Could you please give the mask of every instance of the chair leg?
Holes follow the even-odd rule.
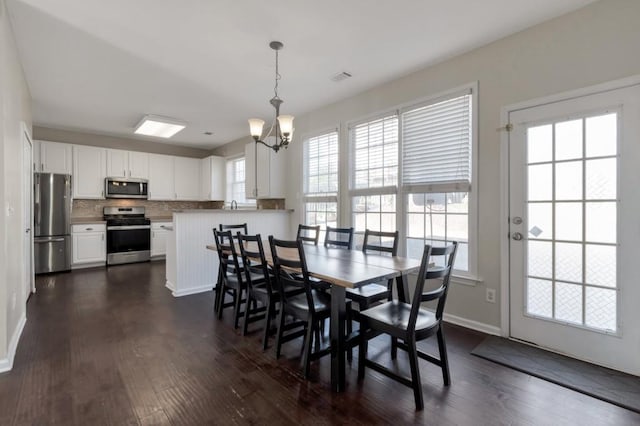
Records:
[[[284,318],[285,320],[284,308],[282,305],[278,316],[278,322],[276,338],[276,359],[279,359],[281,352],[282,338],[284,326]]]
[[[245,306],[243,329],[242,336],[246,336],[248,332],[248,327],[250,312],[249,306],[250,302],[254,302],[255,305],[255,299],[252,299],[252,294],[250,290],[247,290],[247,300]]]
[[[243,292],[241,288],[235,291],[234,319],[234,329],[236,329],[239,327],[240,307],[242,300],[242,294]]]
[[[352,333],[353,329],[351,310],[348,310],[347,314],[347,318],[346,331],[348,336]],[[350,364],[351,363],[353,359],[353,346],[349,345],[347,353],[347,360]]]
[[[442,370],[444,385],[449,387],[450,383],[450,373],[444,333],[441,325],[437,333],[437,338]]]
[[[391,359],[394,360],[397,358],[397,338],[393,337],[391,337]]]
[[[407,346],[410,364],[415,403],[416,405],[416,410],[421,410],[424,408],[422,388],[421,383],[419,370],[418,363],[418,357],[416,345],[416,341],[407,341]]]
[[[271,324],[271,321],[273,314],[274,307],[271,299],[269,299],[267,306],[265,317],[264,327],[263,340],[263,351],[266,351],[268,346],[268,342]]]
[[[217,313],[218,319],[222,319],[222,316],[224,303],[226,292],[226,287],[223,280],[220,287],[220,292],[219,296]]]
[[[315,329],[314,336],[315,334],[315,350],[318,351],[320,350],[321,341],[320,332],[320,324],[324,324],[324,320],[321,320],[318,324],[318,325],[314,327]]]
[[[303,345],[302,364],[303,362],[303,374],[306,380],[309,376],[310,368],[310,357],[311,349],[313,344],[313,340],[314,332],[317,326],[313,320],[309,319]]]
[[[214,306],[214,311],[217,312],[219,308],[219,300],[221,295],[222,279],[222,269],[219,267],[216,285],[215,289]]]
[[[360,330],[360,338],[358,358],[358,380],[363,380],[365,375],[365,362],[367,354],[368,348],[368,341],[365,334],[363,332],[362,327]]]

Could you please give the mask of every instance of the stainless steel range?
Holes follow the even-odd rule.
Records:
[[[150,259],[151,229],[150,220],[145,218],[145,211],[144,207],[103,207],[103,215],[107,225],[107,265],[111,265],[129,263],[148,261]]]

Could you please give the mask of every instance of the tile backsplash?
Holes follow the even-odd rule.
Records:
[[[202,202],[192,201],[157,201],[126,199],[91,200],[85,199],[77,199],[73,200],[72,213],[72,217],[76,218],[93,217],[102,217],[103,213],[103,207],[109,207],[113,206],[122,207],[140,206],[145,208],[146,215],[149,217],[166,216],[170,216],[174,210],[198,209],[222,209],[224,203],[219,201],[206,201]]]
[[[112,207],[110,206],[125,207],[140,206],[145,208],[146,215],[150,217],[171,216],[172,212],[176,210],[203,209],[220,209],[224,208],[224,202],[220,201],[157,201],[126,199],[103,199],[99,200],[81,199],[73,200],[72,213],[72,218],[95,218],[102,217],[103,213],[103,207]],[[257,201],[257,209],[285,209],[285,199],[261,199]]]

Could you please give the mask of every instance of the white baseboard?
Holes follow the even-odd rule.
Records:
[[[167,280],[165,286],[167,288],[172,291],[172,295],[175,297],[179,297],[184,296],[201,293],[205,292],[212,291],[215,285],[211,284],[199,287],[190,288],[178,290],[175,290],[175,286],[171,282]]]
[[[7,354],[7,358],[3,359],[0,359],[0,373],[8,371],[12,369],[16,351],[17,349],[18,343],[26,323],[26,313],[23,314],[10,340],[8,349]]]
[[[443,317],[444,321],[453,324],[470,329],[492,335],[500,336],[502,335],[500,327],[495,326],[483,323],[476,321],[453,315],[445,313]]]

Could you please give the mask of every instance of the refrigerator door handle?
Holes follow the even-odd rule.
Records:
[[[34,181],[35,185],[34,208],[34,213],[35,221],[34,226],[36,230],[36,235],[39,233],[41,217],[40,219],[40,202],[41,204],[40,195],[40,175],[35,173],[35,177]]]
[[[48,238],[46,239],[34,239],[34,243],[37,244],[48,243],[59,242],[63,242],[66,240],[63,238]]]

